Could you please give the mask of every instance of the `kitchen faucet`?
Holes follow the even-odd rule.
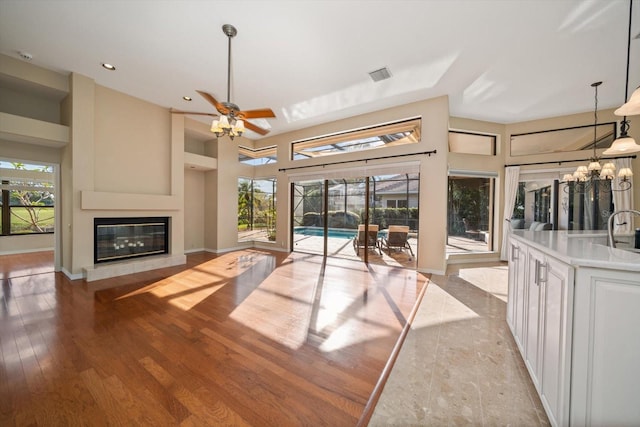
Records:
[[[640,216],[640,211],[636,210],[619,210],[612,213],[608,220],[608,246],[615,248],[617,243],[613,236],[613,220],[616,215],[623,213],[631,213]],[[626,223],[621,223],[621,225]]]

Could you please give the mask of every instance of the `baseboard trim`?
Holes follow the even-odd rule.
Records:
[[[43,252],[53,251],[55,250],[54,246],[49,248],[25,249],[26,250],[5,251],[0,251],[0,256],[5,255],[11,255],[28,253]]]
[[[204,252],[208,250],[205,248],[196,248],[198,249],[193,249],[185,250],[184,253],[187,254],[202,252]]]
[[[75,280],[80,280],[84,279],[84,275],[81,273],[79,273],[73,274],[66,269],[67,268],[62,267],[60,271],[70,280],[74,281]]]

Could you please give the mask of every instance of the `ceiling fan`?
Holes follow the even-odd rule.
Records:
[[[267,108],[243,111],[235,104],[230,101],[230,83],[231,61],[231,39],[237,35],[237,29],[232,25],[226,24],[222,26],[223,33],[228,37],[227,102],[220,102],[212,95],[204,91],[196,90],[202,97],[215,107],[219,114],[220,120],[214,119],[212,124],[211,131],[215,133],[217,137],[227,135],[232,139],[236,136],[240,136],[244,132],[245,128],[262,135],[266,135],[269,131],[246,120],[248,119],[265,118],[276,118],[275,114],[271,109]],[[171,109],[171,113],[198,115],[205,115],[217,117],[219,116],[213,113],[191,112]]]

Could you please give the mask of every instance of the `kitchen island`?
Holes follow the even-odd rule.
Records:
[[[507,309],[507,322],[552,425],[561,426],[640,425],[640,289],[640,253],[605,246],[606,235],[581,232],[553,231],[514,231],[509,238],[509,291]]]

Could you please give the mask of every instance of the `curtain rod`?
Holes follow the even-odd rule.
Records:
[[[560,165],[564,163],[583,162],[591,160],[591,157],[586,159],[566,160],[562,161],[558,161],[536,162],[531,163],[511,164],[506,164],[505,167],[516,166],[538,165],[549,164],[556,164]],[[635,159],[638,157],[635,155],[630,155],[628,156],[621,156],[613,157],[601,158],[601,160],[608,160],[623,159],[628,158]]]
[[[437,150],[433,150],[424,152],[416,153],[412,153],[396,155],[389,156],[377,157],[365,159],[340,161],[315,165],[300,166],[287,168],[281,168],[277,170],[280,172],[285,172],[291,170],[312,168],[315,167],[323,167],[333,165],[349,163],[360,162],[364,162],[366,163],[371,160],[376,160],[396,158],[401,157],[421,155],[426,155],[430,156],[437,153]]]

